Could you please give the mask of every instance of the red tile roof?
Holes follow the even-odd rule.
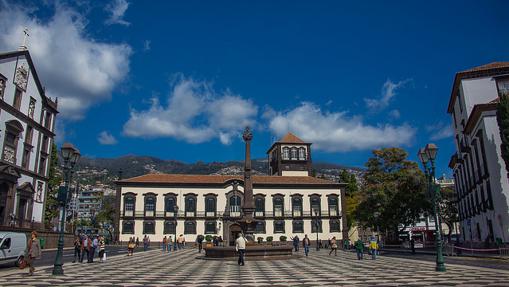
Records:
[[[450,100],[448,106],[448,113],[452,113],[457,95],[458,88],[461,80],[466,78],[485,77],[507,74],[509,74],[509,62],[494,62],[479,66],[466,70],[456,73],[451,93]]]
[[[301,139],[292,133],[290,132],[289,132],[279,140],[277,141],[280,143],[293,143],[304,144],[305,142]]]
[[[179,174],[148,174],[118,181],[116,182],[121,185],[124,183],[149,183],[172,184],[223,184],[228,181],[235,180],[243,181],[243,176],[227,175],[201,175]],[[307,176],[252,176],[253,184],[290,185],[338,185],[338,184],[328,180]]]

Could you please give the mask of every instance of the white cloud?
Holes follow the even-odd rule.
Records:
[[[343,112],[333,112],[323,111],[313,103],[305,102],[298,107],[287,112],[280,112],[269,123],[270,130],[277,136],[281,137],[289,130],[306,141],[313,142],[313,146],[318,149],[329,152],[343,152],[355,150],[363,150],[388,146],[395,146],[408,145],[414,137],[416,130],[408,125],[395,126],[387,124],[383,124],[375,126],[365,124],[360,117],[349,117]]]
[[[391,117],[393,119],[399,119],[401,115],[399,110],[395,109],[393,111],[392,109],[389,113],[389,117]]]
[[[438,122],[438,123],[431,125],[426,126],[425,128],[428,133],[430,133],[430,140],[434,141],[443,139],[451,137],[454,135],[454,131],[451,125],[443,122]]]
[[[220,93],[215,91],[209,83],[188,78],[180,77],[174,83],[166,105],[162,105],[157,98],[152,98],[151,106],[148,110],[142,111],[131,110],[130,119],[124,124],[124,134],[128,136],[149,138],[164,137],[173,137],[191,143],[202,143],[217,137],[222,144],[230,144],[234,136],[239,135],[244,126],[254,126],[258,108],[252,101],[233,94],[228,90]]]
[[[403,87],[407,83],[412,79],[406,79],[395,83],[388,79],[383,85],[380,98],[365,98],[364,100],[366,105],[368,109],[376,111],[378,110],[382,110],[389,106],[391,100],[396,94],[397,90]]]
[[[143,46],[143,51],[145,51],[145,52],[150,50],[151,48],[151,41],[149,40],[145,40]]]
[[[110,13],[110,17],[106,20],[106,24],[118,24],[126,26],[130,25],[131,24],[123,19],[126,12],[128,8],[130,3],[125,0],[114,0],[104,8],[106,12]]]
[[[129,70],[129,58],[131,54],[131,48],[125,44],[112,44],[98,41],[90,37],[86,30],[86,20],[78,13],[70,8],[57,4],[53,15],[47,20],[42,20],[32,16],[29,10],[12,3],[0,2],[0,50],[5,51],[16,50],[21,43],[25,25],[29,28],[28,46],[38,73],[46,90],[46,94],[53,98],[58,97],[60,116],[75,120],[83,118],[86,110],[92,105],[110,98],[113,88],[126,77]]]
[[[99,135],[97,140],[98,140],[99,143],[103,145],[113,145],[117,144],[117,141],[115,137],[110,133],[106,131],[102,131]]]

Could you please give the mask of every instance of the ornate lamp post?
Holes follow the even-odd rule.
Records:
[[[178,250],[177,249],[177,221],[179,208],[178,205],[175,204],[174,211],[175,222],[174,235],[174,251]]]
[[[319,239],[319,215],[318,210],[315,210],[315,219],[316,233],[317,237],[316,244],[316,251],[319,251],[319,243],[318,245]]]
[[[63,275],[64,271],[62,267],[63,265],[63,259],[64,237],[65,215],[65,207],[66,201],[69,191],[71,171],[79,160],[80,156],[79,150],[75,148],[72,144],[68,143],[64,143],[61,149],[61,154],[63,161],[64,187],[60,187],[58,193],[58,198],[60,206],[60,227],[59,232],[58,247],[55,259],[52,275]]]
[[[418,156],[423,166],[425,174],[427,178],[428,182],[428,195],[432,198],[434,218],[435,219],[436,233],[435,242],[437,250],[436,265],[436,271],[442,272],[446,271],[443,254],[442,243],[443,245],[442,238],[440,222],[440,205],[439,203],[441,195],[439,186],[435,182],[435,161],[438,149],[435,144],[430,143],[423,148],[419,149]]]

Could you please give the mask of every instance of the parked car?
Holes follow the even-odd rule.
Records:
[[[14,263],[18,266],[21,260],[24,258],[27,247],[27,239],[25,233],[9,232],[0,232],[0,264],[10,264]]]

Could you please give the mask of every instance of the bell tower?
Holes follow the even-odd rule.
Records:
[[[268,171],[269,175],[282,176],[311,176],[311,143],[307,143],[302,140],[290,132],[274,143],[267,152],[268,158]]]

